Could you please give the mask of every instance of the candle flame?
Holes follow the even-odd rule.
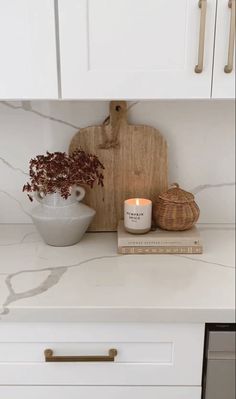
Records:
[[[125,199],[125,203],[128,205],[135,206],[148,206],[152,205],[152,204],[151,200],[146,199],[142,198],[131,198],[126,200]]]

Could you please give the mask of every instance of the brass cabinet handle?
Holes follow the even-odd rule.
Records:
[[[195,68],[195,72],[197,73],[201,73],[203,72],[204,60],[205,40],[206,21],[207,7],[207,0],[199,0],[199,7],[201,10],[200,32],[199,37],[199,42],[198,59],[198,63]]]
[[[110,349],[107,356],[54,356],[53,354],[53,350],[51,349],[47,349],[44,351],[45,361],[46,362],[114,362],[118,352],[116,349]]]
[[[233,71],[234,63],[234,56],[235,36],[235,0],[229,0],[229,1],[228,5],[231,10],[231,15],[230,28],[229,39],[228,58],[228,63],[225,67],[224,69],[225,73],[230,73]]]

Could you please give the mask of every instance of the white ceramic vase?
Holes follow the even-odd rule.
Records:
[[[37,192],[35,196],[39,203],[39,205],[32,210],[31,214],[32,219],[44,241],[49,245],[59,247],[70,246],[79,242],[89,226],[96,213],[93,209],[79,202],[85,197],[85,191],[81,186],[72,191],[72,195],[65,199],[61,197],[60,193],[55,193],[44,196]]]

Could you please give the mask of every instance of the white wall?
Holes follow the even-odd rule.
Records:
[[[130,123],[143,123],[157,127],[167,139],[169,146],[169,182],[179,182],[182,187],[196,193],[196,199],[201,209],[201,222],[220,223],[234,223],[234,159],[235,137],[234,102],[230,101],[157,101],[153,102],[141,102],[132,107],[129,112]],[[71,138],[79,128],[95,124],[100,124],[108,114],[108,102],[53,102],[14,102],[0,103],[0,223],[27,223],[31,221],[27,214],[33,206],[22,192],[22,186],[27,181],[28,162],[35,155],[55,150],[66,151]]]

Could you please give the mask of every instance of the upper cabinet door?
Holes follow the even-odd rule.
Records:
[[[58,98],[57,68],[55,30],[54,0],[0,0],[0,99],[27,99]]]
[[[218,7],[217,18],[216,33],[215,56],[213,80],[213,98],[235,98],[235,0],[218,0]]]
[[[160,0],[59,0],[59,17],[60,41],[62,97],[68,99],[145,99],[168,98],[211,98],[211,89],[215,20],[216,0]],[[199,73],[195,73],[195,66],[199,63]]]

